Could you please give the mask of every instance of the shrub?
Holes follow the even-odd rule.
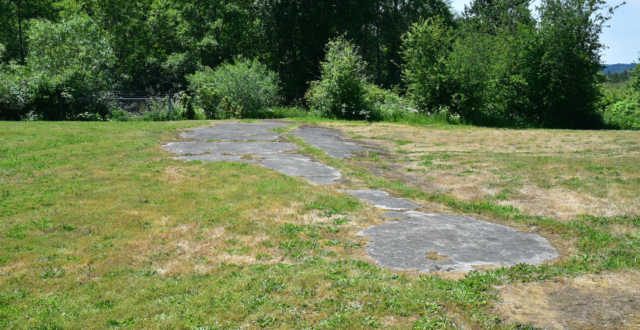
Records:
[[[604,114],[604,118],[606,123],[614,128],[627,129],[640,130],[640,99],[636,98],[630,98],[619,102],[618,102],[607,108]]]
[[[235,116],[254,117],[260,110],[277,105],[279,101],[279,81],[278,76],[257,60],[248,60],[238,57],[233,64],[225,63],[214,69],[206,67],[192,75],[186,76],[189,83],[189,88],[194,94],[196,104],[203,109],[209,118],[225,118],[232,114]]]
[[[111,112],[110,119],[111,121],[122,122],[130,121],[130,119],[125,111],[121,110],[118,109]]]
[[[10,63],[5,65],[0,64],[0,119],[5,120],[19,120],[32,110],[34,101],[38,95],[38,91],[42,83],[42,76],[33,74],[27,67],[18,65],[14,63]]]
[[[367,97],[367,90],[371,88],[365,73],[366,64],[358,53],[357,47],[341,36],[329,41],[326,47],[326,58],[321,64],[321,80],[312,82],[310,87],[305,96],[311,108],[316,111],[322,116],[335,118],[354,119],[368,118],[373,104]]]
[[[398,121],[399,118],[405,118],[406,116],[417,112],[410,102],[399,96],[396,91],[391,91],[380,88],[377,86],[371,84],[366,86],[365,102],[370,105],[369,119],[373,120]]]
[[[403,38],[402,56],[406,63],[403,67],[403,77],[407,87],[407,96],[415,102],[420,112],[431,112],[444,106],[449,105],[451,92],[447,75],[447,59],[451,51],[453,40],[453,32],[439,17],[414,24]]]
[[[189,120],[193,120],[196,119],[196,113],[193,105],[192,98],[187,95],[188,94],[183,94],[181,98],[181,100],[182,104],[185,109],[183,113],[184,118]]]

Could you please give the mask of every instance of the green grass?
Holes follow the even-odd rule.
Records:
[[[488,201],[482,203],[464,202],[452,195],[428,193],[395,181],[385,180],[352,162],[340,161],[290,135],[285,136],[301,147],[300,151],[340,170],[344,176],[360,180],[370,188],[382,188],[400,196],[422,199],[445,205],[461,213],[486,215],[507,222],[532,226],[574,240],[578,253],[553,266],[519,266],[484,272],[472,272],[459,282],[430,276],[416,276],[381,269],[362,260],[364,241],[352,232],[371,223],[365,208],[356,198],[251,164],[218,162],[179,162],[163,151],[160,144],[177,139],[179,129],[210,124],[205,122],[106,123],[0,123],[0,327],[14,329],[204,329],[271,328],[343,329],[382,328],[418,329],[459,328],[505,329],[519,326],[501,322],[491,311],[497,299],[495,286],[516,281],[529,282],[607,270],[638,269],[640,244],[639,232],[622,234],[613,229],[623,226],[638,229],[640,219],[629,217],[601,218],[585,216],[571,223],[527,215],[515,208]],[[608,173],[611,169],[595,166],[589,169]],[[422,161],[439,160],[442,154]]]

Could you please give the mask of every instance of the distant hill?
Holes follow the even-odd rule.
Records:
[[[609,71],[612,73],[616,72],[621,73],[625,70],[630,70],[634,68],[636,64],[637,63],[632,63],[628,64],[605,64],[606,68],[601,71],[605,73]]]

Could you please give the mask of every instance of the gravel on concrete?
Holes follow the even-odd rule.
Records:
[[[324,151],[331,156],[335,158],[342,159],[355,156],[353,152],[378,151],[375,149],[361,147],[351,143],[346,142],[340,139],[340,135],[328,129],[309,127],[303,127],[294,131],[293,135],[302,139],[307,143],[315,147]]]

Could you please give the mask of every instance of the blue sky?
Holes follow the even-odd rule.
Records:
[[[607,64],[638,62],[640,47],[640,0],[626,0],[627,4],[619,8],[608,23],[610,27],[604,29],[601,39],[609,48],[603,51],[603,61]],[[469,4],[472,0],[451,0],[452,5],[455,10],[462,11],[465,4]],[[608,5],[616,5],[621,3],[625,0],[607,0]],[[539,4],[539,0],[534,1]]]

